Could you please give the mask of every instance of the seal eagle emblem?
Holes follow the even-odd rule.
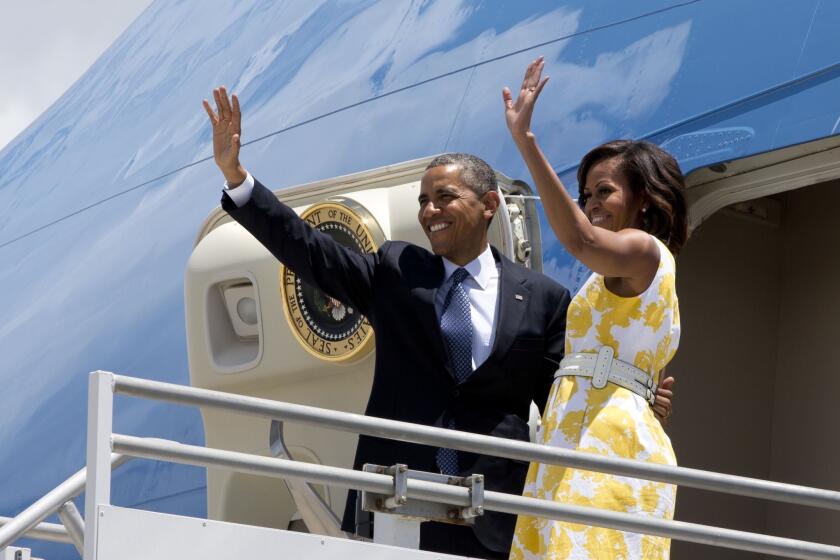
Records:
[[[370,323],[358,310],[303,280],[290,269],[280,264],[281,293],[284,311],[291,329],[298,341],[308,352],[322,360],[337,362],[360,359],[369,353],[373,346],[374,336]],[[385,240],[378,224],[364,207],[350,199],[336,197],[310,207],[300,215],[310,226],[328,235],[342,245],[358,252],[374,252]]]

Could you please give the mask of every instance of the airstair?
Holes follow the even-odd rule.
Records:
[[[840,511],[840,492],[692,469],[632,461],[528,443],[192,387],[164,383],[98,371],[91,374],[89,388],[87,465],[14,518],[0,518],[0,560],[32,560],[29,550],[10,546],[23,537],[73,543],[85,560],[172,560],[251,558],[291,554],[309,559],[442,559],[458,557],[418,550],[420,523],[431,520],[465,524],[486,511],[522,514],[655,535],[702,544],[792,558],[815,559],[840,558],[840,547],[773,536],[560,503],[484,490],[481,473],[463,478],[413,471],[405,465],[366,465],[362,471],[294,461],[283,441],[283,422],[288,422],[509,458],[565,466],[675,484],[686,487]],[[110,504],[112,470],[137,457],[228,470],[284,479],[309,530],[304,533],[116,507]],[[116,394],[186,405],[224,410],[271,420],[271,457],[190,445],[164,440],[113,433],[113,402]],[[336,516],[309,485],[314,484],[361,490],[363,508],[374,513],[376,530],[372,541],[341,533]],[[84,521],[72,502],[83,490],[86,496]],[[43,523],[52,513],[58,515],[62,524]]]

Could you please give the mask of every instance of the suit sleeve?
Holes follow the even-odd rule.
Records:
[[[565,288],[559,286],[551,293],[556,297],[550,298],[553,302],[550,309],[547,313],[548,322],[546,326],[545,336],[546,344],[543,369],[539,372],[534,393],[534,401],[542,414],[545,408],[549,393],[554,380],[554,375],[564,355],[567,310],[570,302],[570,292]]]
[[[359,253],[338,243],[329,236],[311,227],[289,207],[278,200],[274,194],[256,180],[250,200],[239,208],[225,192],[222,198],[222,207],[228,214],[248,231],[280,261],[291,269],[305,281],[315,285],[331,296],[358,309],[363,314],[371,318],[374,270],[379,258],[379,253]]]

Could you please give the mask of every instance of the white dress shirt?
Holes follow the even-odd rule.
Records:
[[[452,274],[459,268],[465,268],[469,275],[462,283],[470,302],[472,327],[472,356],[473,370],[477,369],[490,355],[495,337],[499,279],[499,268],[489,246],[472,262],[460,267],[443,257],[445,272],[444,280],[436,294],[435,307],[439,321],[442,314],[445,298],[452,285]]]
[[[245,181],[237,187],[230,188],[226,181],[224,185],[224,190],[237,206],[240,207],[246,204],[250,199],[255,183],[254,179],[248,171]]]
[[[473,371],[489,357],[495,337],[499,278],[499,269],[489,246],[474,260],[464,266],[469,275],[462,283],[470,302],[473,331],[472,340],[472,357]],[[250,199],[255,184],[253,176],[249,172],[244,182],[233,189],[225,182],[224,190],[238,207],[245,205]],[[435,308],[438,320],[440,320],[446,295],[452,285],[451,276],[460,267],[443,257],[445,271],[444,280],[436,294],[435,301]]]

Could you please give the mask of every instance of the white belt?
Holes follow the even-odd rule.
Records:
[[[643,398],[652,405],[655,403],[654,378],[644,371],[630,364],[614,358],[614,351],[612,347],[604,346],[596,353],[577,353],[566,355],[562,360],[559,368],[555,373],[554,377],[569,376],[578,376],[592,378],[592,386],[599,389],[605,387],[608,381],[629,390]]]

